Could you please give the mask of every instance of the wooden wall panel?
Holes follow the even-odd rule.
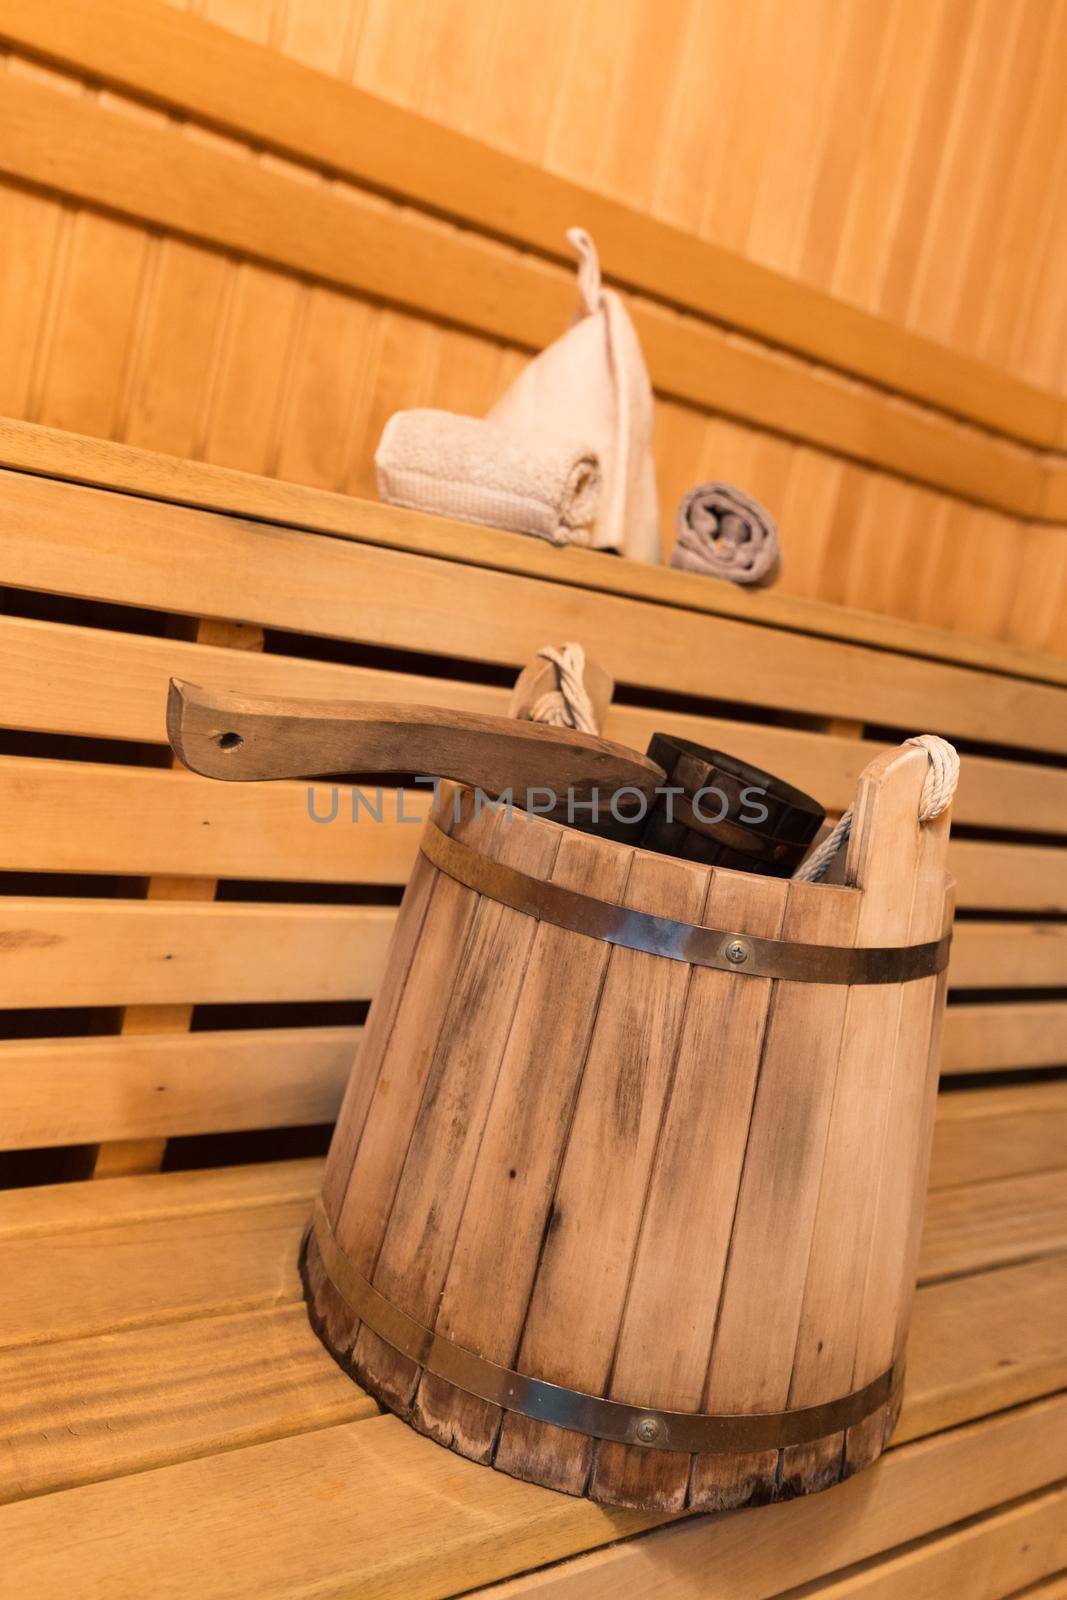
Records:
[[[588,0],[576,7],[429,0],[419,8],[393,0],[205,0],[190,7],[210,21],[620,199],[935,338],[1049,386],[1061,377],[1067,306],[1060,284],[1067,243],[1054,196],[1067,130],[1058,88],[1067,59],[1067,0],[896,0],[839,6],[820,0],[630,0],[623,6]],[[525,357],[502,344],[69,204],[4,187],[0,199],[6,229],[0,331],[11,334],[0,399],[9,414],[356,494],[374,494],[373,450],[385,418],[400,405],[429,404],[484,411]],[[1035,526],[742,424],[661,399],[655,443],[667,543],[680,490],[704,475],[735,477],[781,520],[787,550],[781,589],[1060,653],[1067,651],[1067,541],[1056,527]],[[6,69],[155,122],[179,120],[12,55]],[[189,123],[184,134],[318,185],[327,179]]]
[[[1062,211],[1055,197],[1067,126],[1062,84],[1067,64],[1067,12],[1061,0],[857,0],[846,6],[815,0],[631,0],[622,6],[588,0],[565,11],[524,3],[485,5],[476,0],[441,0],[426,7],[420,28],[394,0],[367,0],[350,80],[582,183],[588,183],[697,233],[1049,387],[1064,384],[1064,294],[1054,292],[1039,312],[1046,344],[1031,326],[1035,280],[1057,274],[1054,255]],[[305,30],[312,10],[325,17],[333,0],[299,0]],[[301,56],[300,45],[283,41],[281,49]]]

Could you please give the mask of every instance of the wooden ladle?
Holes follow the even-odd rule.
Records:
[[[548,816],[567,816],[568,795],[578,802],[589,800],[594,788],[605,811],[614,793],[624,789],[650,796],[666,775],[656,762],[624,746],[593,735],[527,721],[412,704],[241,696],[171,680],[166,723],[171,746],[185,766],[202,775],[233,782],[366,773],[426,774],[474,786],[496,798],[510,791],[516,805],[528,806],[528,796],[536,794],[535,808]],[[631,791],[627,797],[632,807],[638,799]]]

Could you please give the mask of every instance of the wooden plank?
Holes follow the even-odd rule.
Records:
[[[1034,1585],[1019,1593],[1018,1600],[1064,1600],[1067,1595],[1067,1571],[1048,1580]]]
[[[214,141],[192,140],[170,125],[157,126],[108,109],[103,104],[5,74],[0,81],[0,170],[15,180],[295,273],[390,301],[506,341],[537,349],[555,337],[574,307],[573,274],[407,208],[398,208],[351,187],[314,184],[278,163],[256,163]],[[629,305],[655,386],[662,392],[858,458],[1022,517],[1040,516],[1044,472],[1036,456],[1024,447],[847,381],[833,373],[738,339],[709,323],[642,298]]]
[[[50,1235],[45,1245],[39,1237],[7,1239],[0,1246],[0,1261],[7,1286],[0,1349],[75,1339],[193,1316],[245,1310],[294,1300],[299,1288],[286,1264],[295,1262],[310,1210],[307,1198],[282,1203],[137,1221]],[[131,1179],[113,1179],[101,1188]]]
[[[1067,1287],[1067,1256],[1057,1255],[1021,1265],[1002,1267],[921,1287],[917,1293],[907,1349],[908,1372],[900,1420],[892,1436],[894,1446],[1061,1389],[1067,1369],[1067,1354],[1062,1337],[1062,1300]]]
[[[4,715],[8,725],[40,731],[156,743],[165,743],[165,708],[170,675],[223,689],[434,702],[460,709],[502,713],[508,692],[450,677],[438,679],[273,655],[258,656],[173,641],[0,615],[0,662],[4,677]],[[852,801],[858,774],[880,747],[872,742],[787,728],[629,706],[617,700],[610,709],[605,734],[640,750],[663,724],[679,735],[734,753],[816,795],[832,810],[844,810]],[[1049,832],[1059,830],[1067,804],[1067,773],[1053,766],[1008,762],[964,755],[953,816],[961,823]],[[48,660],[48,673],[40,673],[40,660]]]
[[[1047,1066],[1067,1065],[1067,1002],[1012,1003],[951,1006],[946,1014],[943,1041],[942,1072],[946,1074]]]
[[[0,615],[0,658],[4,672],[4,721],[8,727],[166,745],[166,708],[169,678],[174,676],[210,687],[268,693],[403,699],[424,703],[437,695],[441,703],[464,709],[502,713],[508,691],[471,683],[272,654],[249,654],[176,640]],[[48,674],[40,673],[40,659],[48,660]]]
[[[1051,1471],[1037,1484],[1032,1472],[1015,1473],[1017,1457],[999,1462],[1003,1470],[994,1483],[987,1479],[980,1452],[989,1444],[999,1455],[1020,1428],[1036,1426],[1039,1416],[1047,1428],[1057,1426],[1061,1400],[1054,1401],[892,1452],[882,1462],[830,1493],[759,1510],[740,1517],[686,1520],[645,1539],[627,1541],[542,1572],[531,1572],[513,1582],[485,1588],[485,1600],[511,1600],[533,1594],[548,1600],[607,1600],[622,1587],[663,1600],[685,1600],[697,1594],[710,1600],[764,1600],[797,1583],[807,1584],[827,1573],[996,1506],[1006,1481],[1026,1494],[1055,1480]],[[952,1472],[957,1463],[963,1482],[950,1486],[937,1476],[940,1466]],[[754,1540],[753,1517],[760,1518],[760,1539]],[[897,1517],[892,1528],[882,1520]]]
[[[950,985],[957,988],[1062,987],[1067,979],[1067,925],[1062,923],[964,922],[956,926],[949,970]]]
[[[921,1282],[928,1282],[999,1263],[1017,1262],[1052,1254],[1067,1247],[1067,1172],[1061,1170],[995,1180],[965,1188],[934,1189],[927,1200],[919,1274]]]
[[[810,1588],[808,1593],[819,1600],[895,1600],[903,1594],[921,1594],[924,1600],[955,1600],[972,1590],[977,1573],[986,1595],[1004,1596],[1062,1566],[1067,1557],[1067,1490],[1059,1488],[1037,1495],[939,1537],[930,1537],[911,1550]]]
[[[730,660],[732,700],[898,726],[940,726],[944,732],[1056,751],[1067,751],[1062,692],[1047,686],[768,628],[752,628],[733,620],[603,593],[593,608],[584,590],[426,557],[333,539],[310,539],[294,531],[14,474],[0,474],[6,514],[0,533],[0,579],[15,585],[195,615],[221,614],[265,626],[522,667],[547,640],[580,637],[589,653],[619,682],[703,696],[715,680],[710,663]]]
[[[103,11],[80,0],[60,0],[33,11],[7,0],[0,9],[0,35],[12,43],[270,148],[557,257],[565,230],[578,215],[597,240],[607,273],[633,287],[962,415],[1039,445],[1055,446],[1061,413],[1055,396],[747,258],[420,116],[193,17],[157,6],[109,0]],[[116,54],[107,42],[121,36],[126,48]]]
[[[543,921],[537,928],[527,972],[501,1064],[434,1323],[441,1333],[505,1365],[515,1360],[580,1076],[584,1067],[599,994],[609,959],[608,945],[583,939]],[[421,1427],[444,1444],[459,1440],[471,1459],[491,1460],[501,1421],[500,1408],[466,1395],[424,1373],[414,1402]],[[611,843],[569,834],[560,841],[551,880],[573,891],[622,898],[630,863],[628,852]],[[483,1292],[487,1281],[494,1285],[491,1297]]]
[[[406,882],[418,847],[418,827],[430,804],[430,791],[363,790],[365,801],[354,801],[351,787],[328,782],[228,785],[203,779],[190,773],[0,756],[0,829],[5,839],[4,866],[10,871],[181,875],[398,885]],[[950,846],[949,867],[956,879],[959,906],[1040,913],[1067,910],[1067,850],[958,841]],[[449,690],[445,681],[428,689],[437,703]]]
[[[0,948],[0,1007],[52,1007],[59,996],[69,1006],[300,1000],[354,1000],[370,998],[379,980],[395,913],[392,908],[270,905],[202,904],[10,897],[1,902],[5,933]]]
[[[297,1027],[206,1032],[177,1037],[140,1035],[0,1042],[0,1122],[3,1146],[10,1149],[329,1123],[335,1118],[353,1064],[361,1029],[344,1027]]]
[[[691,972],[669,1095],[665,1103],[612,1362],[610,1397],[627,1403],[680,1410],[703,1409],[707,1376],[750,1139],[772,1005],[787,1005],[781,986],[762,978],[738,988],[729,975],[704,969]],[[595,1446],[591,1491],[609,1503],[620,1499],[671,1511],[685,1508],[691,1474],[707,1464],[700,1458],[654,1450],[639,1453],[603,1440]],[[702,921],[758,938],[800,937],[786,882],[760,883],[754,876],[714,872]],[[691,1159],[694,1148],[714,1153],[708,1163]],[[676,1330],[670,1339],[662,1338],[665,1325]]]
[[[311,1334],[303,1304],[287,1304],[198,1319],[153,1323],[150,1327],[69,1339],[43,1349],[0,1352],[0,1409],[8,1420],[0,1479],[0,1503],[191,1459],[375,1415],[378,1407],[343,1374]],[[229,1265],[240,1276],[247,1257],[236,1251]],[[291,1288],[297,1293],[294,1262]]]
[[[560,551],[543,541],[326,491],[10,419],[0,419],[0,464],[14,470],[108,490],[117,489],[169,503],[257,518],[264,521],[531,576],[541,576],[604,592],[622,594],[772,626],[870,644],[927,659],[944,660],[1047,682],[1067,683],[1067,662],[997,641],[986,640],[773,590],[745,591],[673,569],[618,559],[605,561],[601,554],[570,547]]]
[[[931,1186],[942,1188],[1052,1169],[1062,1165],[1067,1144],[1067,1082],[1057,1081],[1005,1090],[959,1092],[941,1096],[935,1128]]]
[[[1053,848],[1033,848],[982,841],[955,840],[950,847],[949,868],[957,882],[956,905],[998,911],[1058,912],[1067,910],[1067,851]]]
[[[684,962],[667,963],[648,953],[616,946],[610,949],[603,984],[566,1135],[562,1142],[551,1207],[516,1348],[518,1369],[587,1393],[608,1394],[648,1188],[687,1007],[691,971]],[[503,1417],[495,1458],[498,1467],[575,1494],[595,1487],[596,1447],[590,1437],[511,1413]],[[698,923],[715,878],[706,868],[636,851],[632,856],[621,903],[656,916],[672,915]],[[575,1341],[566,1330],[580,1318],[584,1337]]]
[[[935,1092],[936,1072],[926,1091],[929,1030],[938,981],[929,979],[915,985],[873,989],[856,985],[823,1005],[841,1004],[836,1033],[828,1036],[834,1047],[822,1121],[812,1123],[815,1152],[804,1141],[792,1181],[800,1191],[799,1263],[790,1262],[791,1303],[779,1310],[776,1295],[766,1287],[786,1330],[769,1405],[811,1405],[862,1386],[891,1364],[897,1344],[895,1295],[924,1184],[910,1164],[925,1155],[922,1105]],[[859,945],[907,944],[912,937],[929,940],[942,932],[947,816],[922,829],[917,810],[927,767],[918,750],[902,748],[878,758],[862,776],[844,870],[844,882],[862,888],[855,941]],[[780,1460],[784,1483],[832,1485],[842,1474],[853,1436],[849,1434],[783,1450]],[[892,1150],[898,1136],[906,1143],[908,1166],[892,1170]],[[886,1419],[867,1419],[876,1436],[872,1456],[880,1452]],[[763,1174],[764,1187],[773,1194],[779,1179],[772,1164]],[[741,1371],[739,1327],[734,1325],[735,1368]],[[782,1239],[789,1239],[791,1224],[782,1214]],[[922,1040],[917,1055],[907,1052],[917,1034]],[[779,1463],[772,1454],[769,1465],[773,1483]],[[900,1185],[889,1206],[884,1190]],[[778,1114],[790,1122],[787,1097]],[[782,1042],[787,1060],[791,1041]]]
[[[113,1226],[127,1227],[139,1221],[154,1222],[179,1217],[197,1217],[249,1208],[283,1206],[298,1201],[309,1209],[321,1181],[323,1162],[319,1159],[300,1159],[268,1163],[117,1178],[106,1185],[66,1183],[9,1190],[0,1193],[0,1241],[68,1235],[80,1229],[104,1230]]]
[[[406,793],[369,786],[355,805],[351,787],[319,783],[225,784],[180,771],[173,772],[83,763],[0,757],[0,830],[4,838],[4,867],[9,871],[186,875],[201,877],[399,885],[407,881],[417,850],[420,829],[432,797],[428,789]]]
[[[61,993],[65,1004],[95,1006],[181,1002],[208,1003],[275,1000],[354,1000],[371,998],[380,977],[395,911],[388,907],[230,903],[193,905],[174,903],[13,896],[3,899],[4,942],[0,947],[0,1008],[50,1006]],[[1062,986],[1067,965],[1067,929],[1057,923],[961,923],[955,931],[949,982],[959,988]]]
[[[539,923],[484,894],[474,907],[461,961],[454,972],[445,1008],[432,1007],[434,1050],[426,1072],[422,1098],[410,1120],[392,1124],[391,1137],[404,1139],[406,1149],[379,1239],[367,1241],[375,1246],[374,1286],[426,1326],[433,1326],[448,1274],[501,1063],[514,1024]],[[477,845],[487,857],[538,879],[549,877],[564,834],[548,825],[514,824],[502,813]],[[360,1330],[352,1356],[374,1381],[373,1390],[389,1402],[405,1405],[413,1401],[420,1377],[420,1367],[389,1347],[365,1324]],[[344,1209],[353,1222],[362,1198],[355,1166]],[[385,1069],[377,1081],[379,1102],[385,1095]]]
[[[0,1503],[133,1472],[374,1414],[372,1403],[334,1365],[310,1334],[302,1304],[275,1305],[237,1313],[187,1317],[178,1303],[175,1321],[156,1321],[139,1328],[12,1349],[0,1354],[0,1395],[18,1406],[19,1427],[9,1433],[0,1473]],[[1063,1381],[1067,1360],[1059,1334],[1061,1295],[1067,1280],[1067,1257],[981,1275],[921,1291],[909,1348],[909,1376],[904,1412],[894,1440],[898,1444],[1054,1390]],[[255,1289],[258,1264],[241,1253],[239,1237],[224,1292],[231,1294],[248,1269]],[[298,1297],[295,1258],[283,1259],[285,1290]],[[120,1293],[134,1250],[114,1258]],[[149,1380],[153,1401],[147,1406],[142,1397]]]
[[[201,1032],[182,1038],[63,1038],[0,1042],[0,1121],[5,1149],[34,1148],[63,1144],[327,1123],[336,1117],[361,1034],[355,1027],[300,1027]],[[990,1176],[1005,1176],[1058,1165],[1064,1134],[1061,1083],[940,1097],[931,1182],[940,1189]],[[988,1101],[988,1114],[970,1116],[971,1106]],[[976,1070],[965,1058],[953,1070]],[[1024,1007],[985,1008],[1010,1012]]]
[[[312,1581],[320,1595],[339,1597],[358,1586],[384,1597],[427,1600],[542,1565],[649,1525],[635,1513],[613,1512],[488,1471],[420,1438],[392,1417],[380,1417],[31,1500],[5,1508],[1,1520],[8,1570],[24,1595],[56,1594],[74,1582],[86,1600],[165,1583],[209,1600],[230,1592],[235,1570],[245,1590],[278,1597]],[[996,1506],[1006,1481],[1021,1495],[1046,1486],[1067,1474],[1067,1401],[1053,1399],[894,1451],[869,1474],[860,1474],[830,1496],[813,1496],[732,1518],[687,1520],[654,1538],[616,1543],[601,1562],[580,1561],[523,1579],[511,1592],[592,1597],[617,1594],[621,1582],[637,1593],[754,1600]],[[225,1530],[226,1560],[216,1538],[192,1537],[191,1530],[204,1528],[210,1506],[210,1526]],[[305,1487],[310,1481],[330,1515],[309,1517]]]

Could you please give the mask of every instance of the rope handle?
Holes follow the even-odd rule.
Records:
[[[548,660],[556,667],[558,687],[541,696],[534,704],[529,713],[530,720],[547,724],[595,734],[599,733],[593,706],[584,684],[585,652],[580,643],[570,642],[560,648],[545,646],[537,652],[538,657]]]
[[[923,734],[903,740],[904,745],[925,749],[928,757],[928,767],[919,801],[918,816],[921,824],[940,815],[951,803],[958,784],[960,765],[958,753],[950,743],[937,735]],[[842,816],[832,831],[808,856],[794,875],[795,881],[820,882],[824,878],[831,864],[850,837],[853,812],[851,806]]]

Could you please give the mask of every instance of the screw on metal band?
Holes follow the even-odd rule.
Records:
[[[518,911],[588,937],[686,963],[750,976],[829,984],[880,984],[909,982],[937,974],[947,965],[951,933],[938,941],[907,946],[875,947],[805,944],[755,937],[673,920],[626,908],[534,877],[485,856],[442,831],[431,818],[422,834],[421,851],[434,865],[461,884]]]
[[[903,1358],[899,1355],[890,1368],[861,1389],[822,1404],[776,1413],[681,1413],[634,1406],[548,1383],[497,1365],[425,1327],[378,1291],[353,1265],[339,1245],[320,1198],[316,1203],[311,1232],[304,1248],[316,1245],[327,1277],[342,1300],[368,1328],[399,1353],[464,1392],[509,1411],[612,1442],[687,1453],[746,1453],[810,1443],[858,1424],[894,1396],[903,1379]]]

